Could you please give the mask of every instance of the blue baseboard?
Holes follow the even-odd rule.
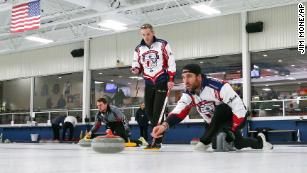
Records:
[[[9,139],[14,142],[30,142],[31,140],[30,134],[35,133],[39,134],[41,139],[52,139],[53,136],[51,126],[39,126],[31,127],[25,126],[23,127],[9,126],[7,127],[0,127],[0,133],[3,133],[3,139]],[[204,132],[204,127],[202,123],[187,123],[183,124],[180,124],[173,128],[169,129],[164,138],[164,143],[189,144],[192,139],[200,137]],[[250,121],[249,125],[251,129],[262,128],[268,127],[272,129],[287,130],[295,130],[299,129],[300,133],[300,138],[303,143],[307,141],[307,121],[285,120],[266,120],[262,121]],[[277,133],[275,134],[269,134],[269,140],[274,143],[286,143],[292,140],[290,134]],[[85,130],[88,130],[92,127],[89,125],[78,125],[75,129],[74,134],[74,138],[78,139],[81,131],[85,132]],[[137,125],[131,125],[131,130],[132,134],[131,139],[138,139],[140,136],[139,129]],[[99,131],[101,133],[105,132],[105,128],[106,127],[102,126]],[[247,135],[247,128],[244,128],[244,135]],[[149,128],[148,132],[151,133],[151,128]]]

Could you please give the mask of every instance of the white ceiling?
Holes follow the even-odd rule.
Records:
[[[244,11],[249,11],[293,4],[307,0],[85,0],[41,0],[42,20],[40,29],[17,34],[11,34],[9,30],[12,4],[12,0],[0,0],[0,54],[5,54],[13,52],[17,52],[23,50],[28,50],[50,45],[45,45],[25,40],[24,37],[28,35],[38,35],[45,38],[51,39],[55,41],[52,45],[60,44],[79,41],[85,38],[113,34],[115,31],[105,30],[97,25],[101,21],[107,19],[117,20],[128,25],[128,30],[134,30],[144,23],[150,23],[156,26],[195,20],[204,18],[215,17],[203,14],[192,9],[190,5],[204,3],[222,11],[221,15],[236,13]]]

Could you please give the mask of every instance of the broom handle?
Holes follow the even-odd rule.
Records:
[[[166,105],[168,101],[169,93],[170,95],[170,90],[168,90],[166,95],[162,109],[160,113],[159,120],[158,119],[158,124],[157,125],[161,124],[163,122],[161,122],[163,118],[164,110],[165,112]]]
[[[161,112],[159,118],[157,125],[161,124],[162,122],[161,123],[162,120],[166,105],[168,101],[169,93],[170,95],[170,91],[168,88],[167,92],[164,102]],[[153,138],[152,144],[154,144],[156,139],[157,138]]]

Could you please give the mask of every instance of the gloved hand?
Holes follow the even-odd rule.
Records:
[[[89,132],[85,134],[84,139],[89,140],[87,139],[91,139],[91,133]]]

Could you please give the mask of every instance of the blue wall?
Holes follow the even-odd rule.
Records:
[[[3,139],[9,139],[16,142],[31,142],[30,133],[37,133],[40,135],[40,139],[52,139],[52,130],[50,126],[45,126],[43,127],[0,127],[0,133],[3,133]],[[191,139],[199,137],[203,134],[204,128],[202,123],[187,123],[183,124],[179,124],[174,128],[172,128],[168,131],[164,140],[164,143],[190,143]],[[267,120],[265,121],[250,121],[249,123],[251,131],[257,128],[269,128],[283,130],[300,130],[300,137],[302,142],[307,142],[307,121],[283,120]],[[287,133],[278,133],[274,134],[269,134],[269,140],[272,142],[287,142],[291,140],[291,135]],[[88,125],[78,125],[75,130],[74,135],[75,138],[78,139],[82,130],[84,135],[85,130],[91,127]],[[137,125],[131,125],[131,130],[132,134],[131,139],[139,139],[139,130]],[[105,128],[103,125],[99,132],[102,133],[105,131]],[[149,129],[149,133],[152,131]]]
[[[252,121],[249,123],[250,127],[251,130],[255,130],[257,128],[270,128],[276,130],[298,130],[299,128],[300,134],[300,140],[303,142],[307,142],[307,121],[305,120],[264,120],[262,121]],[[287,133],[269,133],[269,135],[268,137],[270,141],[275,142],[287,142],[292,140],[291,138],[291,134]]]

